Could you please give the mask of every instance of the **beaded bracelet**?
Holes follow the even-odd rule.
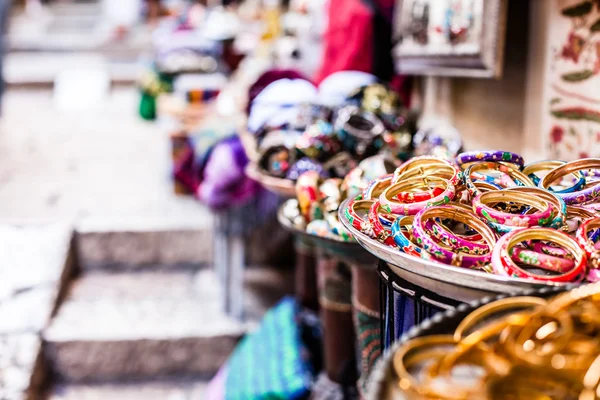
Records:
[[[583,159],[566,163],[552,170],[540,180],[538,186],[542,188],[547,189],[556,181],[567,175],[585,170],[600,168],[600,159]],[[570,193],[557,193],[565,201],[567,205],[582,204],[592,201],[600,197],[600,182],[595,182],[590,186],[578,191]]]
[[[438,177],[430,176],[432,177],[416,178],[410,179],[393,185],[384,190],[380,197],[381,204],[384,210],[393,214],[406,215],[414,215],[421,210],[428,207],[445,204],[449,203],[455,196],[455,187],[448,181]],[[399,193],[412,189],[419,186],[428,188],[437,187],[444,187],[444,191],[439,195],[424,202],[404,203],[393,200]]]
[[[536,228],[520,229],[509,233],[500,238],[492,253],[492,265],[494,272],[500,275],[538,280],[548,282],[580,282],[584,277],[586,272],[587,260],[587,256],[575,240],[566,234],[549,228],[535,227]],[[529,240],[540,240],[555,243],[569,252],[572,256],[574,263],[573,269],[559,275],[543,275],[534,273],[526,270],[520,267],[512,260],[511,256],[513,247],[520,243]]]
[[[449,249],[439,244],[425,229],[424,224],[428,219],[435,218],[446,218],[466,224],[481,234],[489,248],[493,248],[496,242],[496,237],[492,230],[472,212],[461,207],[453,206],[440,206],[421,210],[415,217],[413,225],[413,235],[418,243],[425,251],[421,253],[421,256],[429,255],[437,260],[454,266],[479,269],[488,264],[491,258],[491,253],[480,255],[474,255],[456,252]]]

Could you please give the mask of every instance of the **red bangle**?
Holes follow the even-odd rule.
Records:
[[[379,218],[380,207],[380,203],[377,199],[371,206],[368,215],[368,219],[375,236],[379,241],[391,247],[397,247],[396,243],[391,235],[391,232],[385,229],[381,222]]]
[[[359,209],[364,210],[368,212],[374,200],[366,200],[356,199],[349,202],[344,212],[346,219],[351,223],[353,227],[361,232],[366,234],[371,237],[375,236],[370,234],[370,224],[357,214],[356,210]]]

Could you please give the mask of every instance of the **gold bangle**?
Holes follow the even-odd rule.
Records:
[[[541,306],[548,304],[545,300],[537,297],[527,296],[523,297],[516,297],[498,300],[481,307],[471,313],[459,324],[454,333],[454,339],[458,342],[464,338],[466,332],[494,313],[511,310]]]
[[[567,175],[575,173],[580,171],[592,169],[600,169],[600,159],[589,158],[587,159],[582,159],[566,163],[552,170],[546,175],[541,179],[539,186],[547,190],[554,182],[563,177]]]

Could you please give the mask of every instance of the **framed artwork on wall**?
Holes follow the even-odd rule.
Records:
[[[396,9],[395,30],[396,45],[394,51],[398,71],[405,74],[422,75],[492,78],[501,77],[506,24],[507,0],[400,0]]]

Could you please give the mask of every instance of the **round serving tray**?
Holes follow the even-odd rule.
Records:
[[[299,229],[293,225],[291,221],[284,215],[283,211],[290,202],[297,202],[297,199],[288,199],[279,209],[277,215],[278,221],[285,229],[301,239],[301,240],[325,251],[328,255],[333,256],[350,265],[367,267],[377,269],[377,258],[367,251],[359,244],[355,241],[343,241],[332,238],[323,237],[307,233],[305,230]]]
[[[520,278],[506,277],[468,269],[451,266],[433,261],[421,259],[395,250],[371,238],[354,228],[346,219],[343,213],[351,199],[347,199],[341,204],[338,212],[339,218],[345,229],[352,234],[359,244],[372,254],[387,263],[392,271],[405,280],[446,297],[463,302],[468,302],[488,295],[511,294],[526,290],[532,290],[550,287],[563,287],[569,285],[564,283],[551,283],[541,282]]]
[[[399,388],[393,367],[393,356],[400,346],[409,340],[419,337],[443,334],[452,334],[463,319],[474,310],[493,301],[510,296],[506,295],[487,296],[478,300],[463,304],[454,309],[439,313],[431,318],[412,328],[397,342],[385,352],[376,364],[368,379],[366,399],[371,400],[404,400],[404,396]],[[522,293],[522,295],[533,296],[547,298],[576,287],[573,283],[557,287],[548,287],[537,290],[529,290]]]
[[[257,164],[251,162],[246,166],[245,172],[248,177],[258,182],[266,189],[283,197],[290,198],[295,196],[295,183],[291,180],[273,177],[263,172]]]

